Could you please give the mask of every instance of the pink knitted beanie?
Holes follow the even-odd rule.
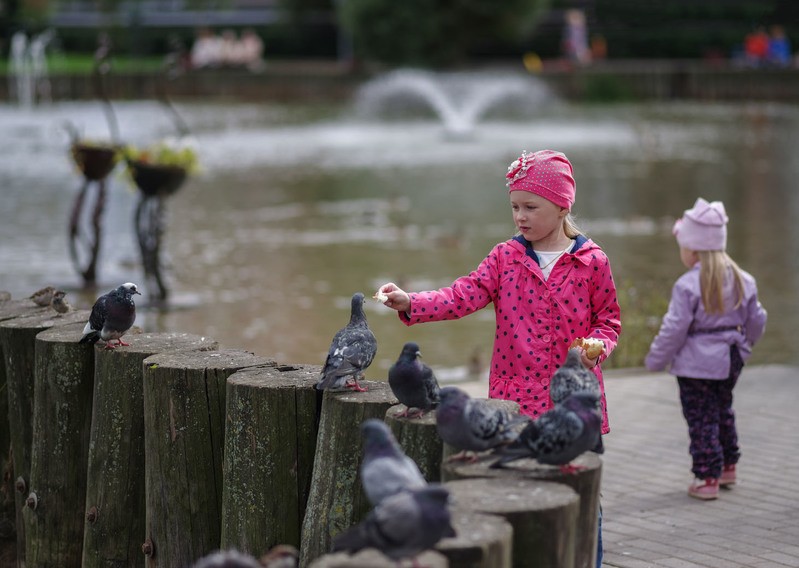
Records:
[[[726,249],[727,227],[728,218],[723,203],[719,201],[709,202],[700,197],[691,209],[685,211],[682,217],[675,222],[673,232],[679,244],[683,248],[695,251],[713,251]]]
[[[506,177],[509,191],[526,191],[539,195],[561,207],[571,209],[575,201],[576,188],[571,164],[563,153],[550,150],[542,150],[532,153],[523,152],[521,156],[510,165]]]

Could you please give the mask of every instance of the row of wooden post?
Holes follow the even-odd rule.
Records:
[[[320,368],[303,364],[284,364],[240,350],[221,349],[214,339],[183,333],[131,333],[124,338],[131,346],[110,350],[77,342],[89,312],[77,311],[61,317],[26,300],[0,302],[0,421],[10,427],[0,429],[5,495],[9,496],[0,510],[0,523],[6,520],[16,527],[17,567],[188,567],[212,550],[234,548],[259,556],[277,544],[290,544],[300,549],[300,566],[381,566],[371,552],[353,556],[327,554],[335,535],[361,520],[369,510],[357,472],[361,457],[360,423],[369,418],[384,418],[407,453],[416,460],[428,481],[445,481],[453,494],[453,521],[459,537],[446,540],[426,556],[431,566],[511,567],[516,566],[590,567],[595,559],[600,459],[591,453],[580,458],[584,469],[571,477],[526,460],[513,470],[490,470],[485,463],[454,465],[441,462],[449,452],[436,433],[433,414],[412,420],[397,417],[401,409],[385,381],[367,381],[368,393],[321,393],[314,389]],[[515,402],[491,401],[517,412]]]

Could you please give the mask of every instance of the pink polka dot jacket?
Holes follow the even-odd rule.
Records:
[[[608,258],[599,246],[580,235],[571,250],[557,261],[548,279],[544,279],[535,254],[529,242],[520,235],[496,246],[473,272],[454,281],[451,286],[432,291],[410,293],[411,305],[409,313],[399,312],[400,319],[407,325],[456,319],[469,315],[493,302],[496,318],[496,331],[489,378],[489,397],[518,401],[523,413],[534,418],[552,407],[548,387],[552,375],[565,360],[570,343],[577,337],[602,339],[606,351],[599,357],[599,364],[614,350],[621,330],[619,304]],[[602,389],[603,433],[609,432],[606,404],[601,368],[598,363],[594,369]]]

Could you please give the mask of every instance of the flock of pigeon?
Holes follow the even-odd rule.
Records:
[[[550,385],[553,408],[534,420],[522,415],[512,417],[506,410],[483,399],[472,398],[463,390],[452,386],[441,388],[432,369],[420,360],[421,352],[417,343],[407,342],[388,373],[388,382],[394,395],[406,408],[399,416],[415,419],[435,410],[436,429],[443,442],[460,451],[448,460],[477,460],[476,452],[490,451],[490,456],[498,458],[489,467],[501,468],[516,460],[530,458],[544,464],[558,466],[567,474],[578,469],[570,463],[587,450],[601,451],[601,428],[600,389],[596,375],[582,365],[580,347],[570,348],[566,361],[553,375]],[[436,544],[440,539],[455,534],[450,522],[447,488],[439,484],[428,484],[414,461],[405,454],[383,421],[370,418],[362,424],[363,456],[360,471],[364,491],[373,508],[364,521],[334,538],[333,550],[355,552],[365,548],[376,548],[394,560],[413,557]],[[352,296],[350,321],[334,336],[317,385],[319,390],[366,390],[359,382],[376,355],[377,341],[367,322],[363,307],[364,295],[359,292]]]
[[[558,466],[565,472],[575,471],[569,463],[588,450],[601,451],[601,429],[600,392],[596,375],[581,364],[579,347],[570,349],[566,361],[553,375],[549,390],[555,407],[534,420],[522,415],[514,416],[485,399],[475,399],[457,387],[440,387],[432,369],[420,360],[421,352],[417,343],[407,342],[389,371],[388,382],[394,395],[407,408],[400,415],[413,420],[435,410],[437,431],[443,442],[458,450],[449,460],[477,460],[476,452],[488,452],[496,458],[491,467],[501,468],[518,459],[531,458],[543,464]],[[362,522],[334,538],[333,550],[355,552],[365,548],[376,548],[391,559],[412,558],[435,545],[440,539],[455,535],[450,519],[448,490],[443,485],[427,483],[415,462],[403,452],[387,425],[381,420],[371,419],[362,423],[363,455],[360,471],[364,491],[373,509]],[[335,334],[317,384],[317,389],[366,391],[359,383],[377,353],[377,340],[368,325],[364,311],[364,295],[359,292],[352,296],[350,321]],[[134,323],[137,311],[132,297],[140,293],[136,285],[128,282],[99,297],[94,304],[79,342],[94,344],[102,339],[107,349],[128,345],[121,339]],[[60,314],[70,311],[64,292],[47,286],[30,297],[38,306],[50,306]]]

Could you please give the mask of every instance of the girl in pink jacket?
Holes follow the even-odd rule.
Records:
[[[388,297],[383,303],[397,311],[405,325],[461,318],[493,303],[496,319],[496,330],[489,377],[489,397],[518,401],[522,413],[535,418],[552,407],[548,387],[552,375],[564,362],[570,345],[575,338],[594,338],[604,342],[604,352],[592,360],[582,354],[583,364],[597,375],[602,390],[603,434],[609,431],[600,363],[615,349],[620,330],[619,305],[608,259],[599,246],[581,234],[569,213],[575,200],[575,185],[571,165],[564,154],[548,150],[524,154],[510,165],[506,176],[511,208],[518,235],[497,245],[473,272],[454,281],[451,286],[434,291],[407,293],[392,283],[382,285],[378,291]]]

